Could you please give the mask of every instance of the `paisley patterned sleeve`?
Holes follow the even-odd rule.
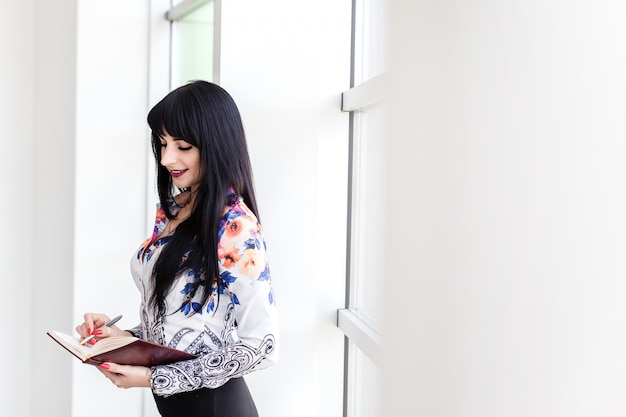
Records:
[[[125,331],[129,332],[131,335],[137,338],[142,338],[142,328],[141,324],[139,324],[134,327],[130,329],[125,329]]]
[[[276,308],[262,230],[256,218],[242,203],[231,208],[222,219],[222,223],[219,234],[218,253],[220,276],[224,285],[220,288],[220,303],[230,301],[227,314],[233,314],[236,325],[236,332],[221,349],[211,351],[193,360],[155,367],[152,376],[152,383],[154,394],[165,396],[206,387],[217,388],[231,379],[271,365],[278,359],[278,324]]]

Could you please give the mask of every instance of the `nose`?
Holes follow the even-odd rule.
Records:
[[[177,159],[176,158],[176,151],[175,153],[173,149],[172,151],[173,146],[169,145],[171,146],[166,146],[161,148],[161,156],[160,161],[161,165],[165,166],[166,167],[175,163]]]

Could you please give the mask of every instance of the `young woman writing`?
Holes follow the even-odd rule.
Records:
[[[195,81],[172,91],[149,112],[148,123],[152,131],[152,145],[156,163],[159,200],[153,234],[138,248],[131,261],[132,276],[141,294],[140,317],[141,323],[131,330],[123,330],[115,326],[100,328],[110,319],[106,314],[88,313],[76,329],[83,339],[97,332],[95,339],[128,334],[195,354],[197,359],[149,368],[105,363],[99,368],[117,387],[151,387],[161,416],[181,416],[250,417],[257,416],[256,408],[242,376],[273,364],[278,355],[278,322],[265,245],[254,192],[252,171],[240,114],[231,96],[218,85],[202,81]]]

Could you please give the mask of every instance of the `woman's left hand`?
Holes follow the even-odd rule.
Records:
[[[119,388],[144,387],[151,387],[150,378],[152,372],[150,368],[141,366],[121,365],[107,362],[98,366],[98,369],[115,385]]]

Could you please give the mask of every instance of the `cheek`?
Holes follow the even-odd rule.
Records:
[[[197,157],[193,158],[193,165],[198,169],[199,169],[201,165],[199,157],[195,156]]]
[[[190,161],[193,167],[193,169],[197,175],[201,175],[202,171],[202,167],[200,161],[199,155],[194,155],[194,156],[191,161]]]

